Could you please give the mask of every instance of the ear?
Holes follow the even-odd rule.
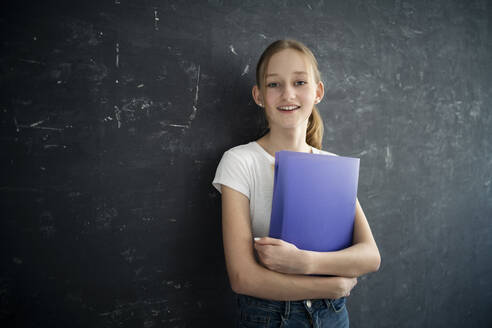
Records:
[[[254,85],[252,89],[252,96],[256,104],[261,107],[264,107],[264,104],[262,99],[261,92],[258,86],[256,85]]]
[[[315,104],[318,104],[323,99],[324,95],[324,85],[322,81],[321,80],[318,84],[316,89]]]

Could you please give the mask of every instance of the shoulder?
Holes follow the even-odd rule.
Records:
[[[231,148],[224,152],[224,156],[228,157],[232,157],[238,161],[249,163],[258,161],[258,159],[261,155],[256,147],[252,141],[246,144],[242,144]]]
[[[246,155],[250,155],[252,154],[254,150],[252,142],[248,143],[239,145],[231,148],[226,151],[225,153],[229,154],[233,154],[237,156]]]
[[[224,152],[217,168],[215,177],[212,183],[219,192],[223,192],[221,186],[225,185],[240,192],[249,198],[250,197],[251,165],[251,157],[248,144],[240,145],[229,149]]]
[[[233,172],[238,172],[240,171],[246,173],[250,171],[252,166],[254,166],[257,161],[256,156],[254,152],[253,145],[250,143],[246,144],[242,144],[229,149],[224,152],[218,166],[219,171],[227,170]]]

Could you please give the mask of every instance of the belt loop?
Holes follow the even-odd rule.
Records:
[[[331,304],[331,299],[323,299],[324,302],[327,308],[330,308]]]
[[[290,301],[285,301],[285,306],[283,319],[288,319],[290,314]]]

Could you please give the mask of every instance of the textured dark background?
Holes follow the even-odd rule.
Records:
[[[374,1],[150,1],[92,1],[3,1],[1,6],[0,103],[1,186],[0,257],[0,324],[4,327],[194,327],[232,325],[234,304],[225,269],[220,228],[220,197],[211,184],[219,159],[227,148],[253,140],[261,133],[262,117],[250,97],[256,62],[263,48],[278,38],[296,38],[306,43],[318,57],[327,92],[320,108],[325,124],[324,149],[341,155],[361,157],[359,196],[383,256],[380,272],[361,278],[348,303],[353,327],[492,327],[492,319],[492,6],[490,1]]]

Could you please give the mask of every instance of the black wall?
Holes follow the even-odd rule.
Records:
[[[381,271],[361,278],[348,303],[352,327],[492,327],[492,319],[492,59],[492,4],[487,0],[459,1],[196,1],[110,0],[106,1],[13,1],[1,4],[0,103],[1,184],[0,257],[0,324],[11,327],[190,327],[232,325],[234,304],[225,269],[220,228],[220,196],[211,185],[220,156],[230,147],[256,139],[262,130],[262,116],[250,97],[256,62],[263,49],[277,38],[296,38],[310,46],[318,59],[327,91],[320,108],[325,124],[324,149],[343,155],[361,157],[359,195],[382,255]]]

